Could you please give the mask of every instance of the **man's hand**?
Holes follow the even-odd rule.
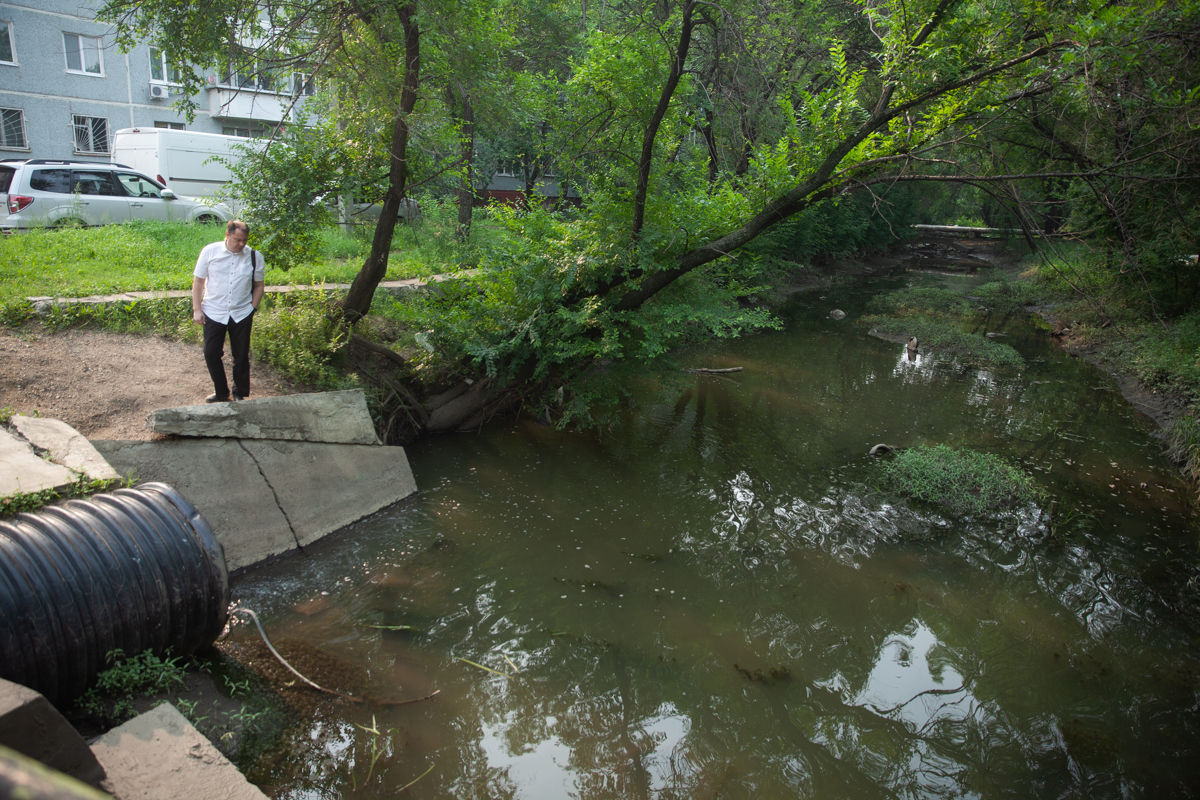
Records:
[[[202,309],[202,303],[205,291],[206,279],[194,277],[192,289],[192,310],[193,308],[192,321],[196,324],[204,325],[205,319]]]

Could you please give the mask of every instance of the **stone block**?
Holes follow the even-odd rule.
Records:
[[[162,800],[166,798],[195,798],[199,800],[266,800],[266,795],[251,783],[202,735],[170,704],[165,703],[109,731],[91,749],[108,776],[101,786],[118,800]]]
[[[14,414],[10,422],[26,440],[37,447],[48,451],[51,462],[64,466],[93,480],[111,480],[119,477],[117,473],[82,434],[60,420]]]
[[[96,787],[104,777],[104,771],[80,735],[42,694],[23,686],[0,679],[0,744],[36,760],[49,767]]]
[[[235,402],[198,405],[155,410],[147,419],[147,426],[152,432],[190,437],[260,439],[377,445],[381,444],[375,432],[362,390],[345,391],[262,398]]]
[[[265,478],[272,488],[302,547],[416,492],[416,485],[403,447],[246,440],[241,443],[255,459]]]
[[[223,546],[228,569],[235,570],[296,548],[296,539],[271,490],[254,460],[235,439],[212,439],[206,440],[135,441],[99,440],[92,443],[121,475],[131,475],[138,481],[162,481],[178,489],[202,514]]]
[[[57,489],[74,483],[79,477],[76,473],[65,467],[45,460],[37,456],[30,444],[14,436],[5,430],[0,429],[0,497],[8,496],[18,492],[29,493],[50,489]]]

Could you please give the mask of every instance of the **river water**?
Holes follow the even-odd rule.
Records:
[[[1029,365],[1021,374],[968,368],[929,352],[910,362],[902,346],[868,337],[856,320],[870,294],[916,281],[967,280],[920,276],[876,280],[792,304],[782,311],[786,329],[683,354],[686,365],[745,368],[727,377],[685,375],[683,384],[640,386],[636,404],[600,433],[561,432],[528,419],[495,421],[479,434],[437,437],[408,449],[420,495],[280,563],[245,574],[233,586],[236,601],[258,611],[281,650],[342,667],[310,678],[386,699],[437,698],[404,706],[315,703],[247,773],[281,798],[391,797],[403,787],[411,798],[582,798],[1189,797],[1200,793],[1200,642],[1197,533],[1184,508],[1187,489],[1166,464],[1149,422],[1131,409],[1104,374],[1062,353],[1027,319],[1008,320],[1003,329]],[[880,441],[897,446],[945,443],[1000,454],[1029,472],[1054,501],[962,522],[876,490],[878,464],[866,452]],[[254,631],[239,624],[230,637],[249,646]],[[834,306],[848,311],[841,322],[826,317]]]

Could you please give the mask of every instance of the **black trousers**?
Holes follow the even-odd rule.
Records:
[[[203,329],[203,350],[206,363],[217,397],[228,397],[230,393],[223,362],[224,346],[226,332],[228,335],[233,366],[232,371],[233,375],[234,393],[243,398],[249,396],[250,382],[249,346],[254,312],[237,323],[231,318],[224,324],[206,318]]]

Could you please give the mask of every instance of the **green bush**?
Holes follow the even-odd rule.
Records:
[[[937,505],[956,515],[975,515],[995,512],[1014,505],[1036,500],[1039,492],[1029,476],[995,456],[966,449],[954,449],[945,445],[916,447],[900,451],[888,462],[881,465],[879,482],[882,488],[920,501]]]
[[[270,297],[264,301],[255,319],[251,346],[255,356],[272,365],[291,379],[329,389],[339,387],[344,381],[331,365],[331,361],[347,342],[346,332],[331,319],[329,312],[330,295],[323,290],[315,289]]]

